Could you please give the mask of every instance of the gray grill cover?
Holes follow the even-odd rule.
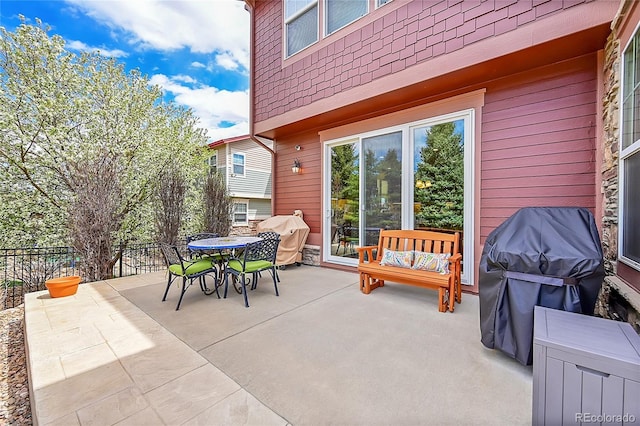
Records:
[[[525,365],[532,364],[533,326],[533,312],[536,305],[561,310],[592,315],[604,277],[603,254],[600,240],[593,216],[587,209],[566,207],[522,208],[490,233],[485,243],[479,266],[479,290],[481,341],[486,347],[498,349]]]

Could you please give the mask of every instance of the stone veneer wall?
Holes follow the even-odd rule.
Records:
[[[257,231],[257,225],[263,220],[262,219],[258,220],[250,220],[248,226],[233,226],[230,232],[230,235],[239,236],[249,236],[256,235]]]
[[[302,264],[314,266],[320,266],[320,247],[313,245],[305,245],[303,249],[303,253]]]
[[[616,276],[618,245],[618,203],[619,117],[620,95],[620,47],[618,38],[614,31],[610,36],[605,47],[604,76],[603,122],[603,147],[602,182],[603,204],[602,233],[601,237],[603,250],[605,270],[607,275],[596,305],[594,314],[606,318],[629,322],[639,334],[640,332],[640,295]]]
[[[605,270],[608,275],[615,274],[616,270],[618,227],[618,168],[619,108],[619,94],[620,52],[619,41],[613,32],[609,37],[605,48],[603,116],[603,145],[602,182],[603,204],[602,233],[601,237],[605,262]]]

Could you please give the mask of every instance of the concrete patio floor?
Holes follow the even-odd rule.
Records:
[[[276,297],[268,274],[260,279],[258,288],[248,293],[251,306],[245,309],[242,296],[231,289],[227,300],[203,295],[196,284],[186,292],[180,311],[174,311],[180,290],[173,286],[165,303],[161,302],[166,276],[161,272],[80,285],[77,295],[52,300],[46,291],[27,295],[25,302],[25,329],[33,418],[39,425],[329,425],[514,425],[531,423],[532,370],[496,351],[485,349],[480,342],[478,298],[466,293],[454,313],[438,313],[435,291],[390,283],[366,296],[358,290],[358,274],[304,265],[280,271],[280,297]]]

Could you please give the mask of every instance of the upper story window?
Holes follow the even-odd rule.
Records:
[[[318,41],[318,0],[285,0],[285,20],[286,42],[286,56],[288,57]]]
[[[326,14],[326,35],[329,35],[336,31],[353,22],[359,18],[367,14],[369,0],[325,0]]]
[[[233,156],[233,164],[232,166],[233,174],[241,176],[245,176],[245,156],[244,154],[234,153]]]
[[[624,69],[622,87],[622,130],[620,152],[619,191],[620,195],[619,214],[620,231],[619,252],[619,259],[636,269],[640,271],[640,112],[640,30],[633,37],[624,52],[623,63]]]
[[[323,35],[328,36],[366,15],[370,9],[379,7],[390,2],[392,0],[284,0],[285,45],[286,57],[289,57],[319,41],[319,28],[323,28]]]
[[[210,172],[213,173],[217,172],[217,151],[214,151],[214,152],[211,156],[208,161],[209,169]]]

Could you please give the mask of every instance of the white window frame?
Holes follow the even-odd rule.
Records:
[[[319,0],[315,0],[311,2],[287,18],[286,13],[286,0],[283,0],[284,30],[284,40],[283,47],[285,51],[285,59],[295,55],[300,52],[315,44],[319,41],[319,33],[318,29],[319,27],[320,13],[319,6],[320,8]],[[316,40],[308,45],[292,53],[289,53],[288,48],[288,26],[293,22],[315,7],[317,8],[316,36]]]
[[[326,37],[332,34],[337,32],[342,29],[357,21],[363,17],[369,14],[369,0],[357,0],[360,1],[365,2],[367,7],[365,13],[361,16],[352,20],[337,28],[330,32],[328,27],[329,23],[327,16],[329,9],[329,3],[333,0],[323,0],[324,4],[323,5],[323,17],[324,25],[323,23],[324,31],[324,36]]]
[[[218,168],[217,164],[218,152],[219,151],[216,150],[212,151],[211,155],[208,160],[209,171],[217,172]]]
[[[323,241],[331,241],[331,230],[327,223],[331,215],[330,189],[331,185],[331,147],[358,141],[360,145],[360,158],[362,158],[363,139],[370,137],[401,131],[402,135],[402,164],[413,164],[413,129],[417,127],[424,127],[457,120],[464,119],[464,177],[465,181],[464,196],[464,212],[463,257],[465,261],[465,267],[461,279],[463,284],[472,286],[475,278],[474,264],[475,265],[474,235],[475,231],[474,215],[475,207],[474,199],[475,193],[475,138],[476,120],[474,107],[450,113],[438,115],[409,123],[377,129],[369,132],[351,135],[342,138],[325,141],[323,152],[324,176],[323,211],[325,211]],[[413,170],[406,173],[403,169],[402,180],[402,200],[401,229],[414,229],[414,216],[411,208],[406,206],[413,206]],[[331,254],[331,244],[323,243],[323,257],[327,262],[350,266],[357,266],[357,259],[335,256]],[[360,193],[363,194],[363,177],[360,173]],[[359,209],[364,210],[364,204]]]
[[[237,177],[242,177],[246,176],[246,155],[243,153],[232,153],[231,158],[231,172],[232,176]],[[242,160],[242,173],[237,173],[235,168],[236,164],[235,160],[236,156],[240,158],[241,156]]]
[[[249,222],[249,200],[245,199],[239,199],[233,201],[233,209],[232,226],[248,226]],[[237,213],[236,209],[238,205],[245,205],[245,212]],[[245,221],[238,221],[236,218],[236,214],[245,214]]]
[[[329,0],[313,0],[287,18],[286,0],[283,0],[283,4],[282,8],[283,14],[283,55],[284,59],[290,58],[318,43],[323,39],[339,31],[343,28],[347,27],[370,13],[372,8],[377,9],[387,4],[391,3],[392,0],[366,0],[366,12],[361,16],[353,20],[334,30],[330,33],[328,30],[328,21],[327,17],[328,5]],[[309,44],[292,53],[288,52],[288,40],[289,36],[288,31],[289,25],[306,13],[315,7],[317,10],[316,33],[315,41]],[[323,29],[321,34],[320,28]]]
[[[636,30],[622,51],[620,80],[621,78],[621,104],[619,110],[620,115],[619,138],[619,158],[618,177],[619,181],[618,200],[618,260],[636,270],[640,271],[640,263],[625,256],[623,251],[624,245],[624,233],[626,224],[624,220],[625,202],[624,197],[626,188],[633,184],[637,185],[637,182],[625,182],[625,174],[626,160],[633,155],[640,155],[640,139],[634,140],[628,147],[624,148],[625,112],[624,105],[624,101],[627,94],[625,91],[626,87],[625,76],[626,78],[626,57],[627,51],[632,44],[637,39],[633,68],[637,69],[636,65],[640,60],[640,30],[636,26]],[[634,107],[634,117],[640,117],[640,108]],[[640,81],[640,76],[636,76],[636,80]],[[635,105],[636,100],[632,100]]]

